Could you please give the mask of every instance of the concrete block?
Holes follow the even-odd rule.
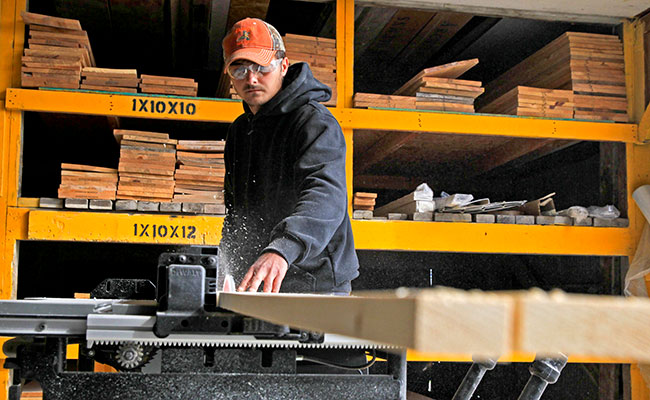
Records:
[[[572,226],[573,224],[573,218],[566,216],[555,216],[555,225],[559,225]]]
[[[137,201],[135,200],[116,200],[115,205],[115,210],[120,211],[133,211],[137,210]]]
[[[39,199],[39,207],[42,208],[60,209],[63,208],[64,204],[64,200],[63,199],[53,198],[46,198],[44,197]]]
[[[515,224],[516,222],[516,215],[502,214],[497,214],[496,217],[496,223],[503,224]]]
[[[65,199],[65,208],[78,209],[88,209],[89,200],[87,199]]]
[[[474,214],[473,217],[473,221],[477,223],[495,223],[497,217],[493,214]]]
[[[575,219],[573,219],[573,225],[576,226],[593,226],[593,219],[592,217],[588,217],[581,220]]]
[[[435,213],[434,220],[437,222],[471,222],[472,220],[471,214],[459,213]]]
[[[624,218],[608,219],[598,218],[594,218],[593,222],[593,226],[598,227],[628,227],[629,225],[629,220]]]
[[[160,207],[160,203],[159,202],[139,201],[138,200],[137,207],[137,211],[146,212],[158,212]]]
[[[413,221],[433,221],[433,212],[414,212],[411,217]]]
[[[389,221],[390,220],[406,220],[408,219],[408,215],[404,213],[390,213],[387,216]]]
[[[182,210],[182,203],[166,202],[161,202],[159,208],[160,212],[180,213]]]
[[[373,217],[373,211],[367,210],[357,210],[353,211],[353,219],[367,220],[371,220]]]
[[[388,219],[388,217],[373,217],[372,220],[381,221],[387,221]]]
[[[535,216],[531,215],[516,215],[515,218],[515,223],[521,225],[535,225]]]
[[[92,199],[89,202],[89,208],[92,210],[113,210],[113,202],[112,200]]]
[[[207,214],[225,215],[226,213],[226,206],[223,204],[204,204],[204,213]]]
[[[541,216],[541,215],[535,217],[537,226],[538,225],[554,225],[555,223],[555,217],[553,216]]]
[[[204,213],[204,204],[202,203],[182,202],[182,212],[185,213],[191,213],[200,214]]]

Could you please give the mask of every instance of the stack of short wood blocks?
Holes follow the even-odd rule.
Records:
[[[21,85],[25,87],[41,87],[78,89],[82,67],[90,67],[96,65],[86,30],[82,30],[78,20],[52,17],[23,11],[21,14],[25,23],[29,28],[28,48],[24,48],[24,54],[22,58]]]
[[[311,71],[316,79],[330,87],[332,91],[332,95],[331,99],[323,104],[330,106],[335,106],[337,97],[336,78],[336,43],[335,39],[291,34],[287,34],[283,38],[286,50],[286,54],[291,64],[302,62],[309,64]],[[241,99],[231,84],[230,85],[229,94],[231,99]]]
[[[174,193],[174,174],[176,162],[176,140],[170,139],[168,134],[164,133],[123,130],[114,130],[114,136],[120,145],[119,174],[119,181],[117,195],[117,199],[123,199],[157,201],[171,201]]]
[[[137,93],[140,80],[135,69],[112,69],[89,67],[83,67],[81,74],[82,76],[81,89],[90,90],[133,93]]]
[[[196,97],[198,92],[198,84],[194,79],[163,76],[160,76],[141,74],[140,89],[141,93],[154,94],[159,94]]]
[[[174,202],[187,202],[202,203],[207,208],[221,214],[225,213],[224,190],[225,169],[224,160],[224,153],[225,141],[205,141],[179,140],[177,147],[178,166],[175,172],[175,185]]]
[[[73,164],[62,164],[61,183],[59,190],[59,199],[40,198],[41,207],[50,208],[68,208],[102,210],[112,210],[114,205],[117,211],[178,212],[224,215],[226,211],[223,191],[224,187],[225,169],[223,157],[225,141],[202,141],[170,139],[168,134],[164,133],[124,130],[115,130],[114,135],[120,146],[119,169]]]
[[[456,79],[479,62],[477,58],[425,69],[407,82],[392,95],[387,95],[364,93],[355,93],[354,98],[354,106],[362,108],[371,107],[397,108],[471,113],[475,112],[474,105],[475,99],[483,93],[484,89],[480,81]]]
[[[479,111],[490,110],[491,103],[496,101],[517,86],[523,85],[538,88],[568,90],[572,91],[574,103],[574,119],[607,120],[628,122],[623,49],[618,36],[586,33],[567,32],[486,86],[488,91],[482,100],[483,105]]]
[[[574,117],[574,95],[572,91],[567,90],[542,89],[523,86],[518,86],[480,110],[485,113],[556,118],[563,118],[570,119]]]
[[[61,183],[58,190],[58,196],[61,198],[74,198],[104,200],[114,200],[116,196],[118,177],[118,172],[116,169],[69,163],[61,163]]]

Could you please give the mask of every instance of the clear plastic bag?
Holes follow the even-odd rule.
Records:
[[[595,206],[591,206],[587,208],[590,217],[598,218],[611,219],[617,219],[620,215],[620,211],[613,205],[607,205],[602,207]]]

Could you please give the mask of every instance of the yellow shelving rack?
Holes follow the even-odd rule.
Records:
[[[643,42],[644,27],[642,21],[623,21],[624,42],[630,123],[625,124],[486,115],[476,115],[413,111],[353,109],[354,0],[337,0],[336,36],[337,40],[337,105],[330,109],[341,125],[347,142],[347,181],[351,205],[353,185],[353,134],[355,129],[369,129],[536,138],[618,142],[625,144],[629,227],[623,228],[607,228],[560,226],[523,226],[517,225],[388,221],[352,221],[357,249],[495,253],[523,253],[557,255],[633,256],[645,220],[632,200],[631,192],[637,187],[650,182],[650,110],[645,108],[644,97],[646,83]],[[16,298],[19,242],[26,240],[186,244],[217,245],[220,240],[222,217],[55,211],[35,209],[33,199],[20,198],[20,181],[24,111],[98,115],[191,121],[232,122],[242,111],[240,103],[232,100],[147,95],[107,94],[82,91],[20,89],[20,59],[24,45],[25,27],[19,13],[26,8],[26,0],[0,0],[0,140],[1,145],[0,200],[0,246],[0,299]],[[140,224],[194,229],[193,237],[140,236],[134,227]],[[632,400],[650,400],[650,394],[640,377],[637,366],[632,368]],[[0,369],[0,398],[6,398],[8,372]],[[628,362],[632,360],[603,360],[591,358],[572,358],[572,362]],[[435,359],[443,361],[468,361],[460,356],[436,354]],[[533,356],[513,354],[504,359],[512,361],[529,361]],[[435,356],[410,353],[410,360],[431,359]],[[184,109],[183,113],[171,113],[171,103],[178,103],[174,110]]]

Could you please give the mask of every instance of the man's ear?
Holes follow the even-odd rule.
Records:
[[[289,65],[289,61],[287,57],[286,57],[282,60],[281,67],[282,77],[286,77],[285,76],[288,70]]]

